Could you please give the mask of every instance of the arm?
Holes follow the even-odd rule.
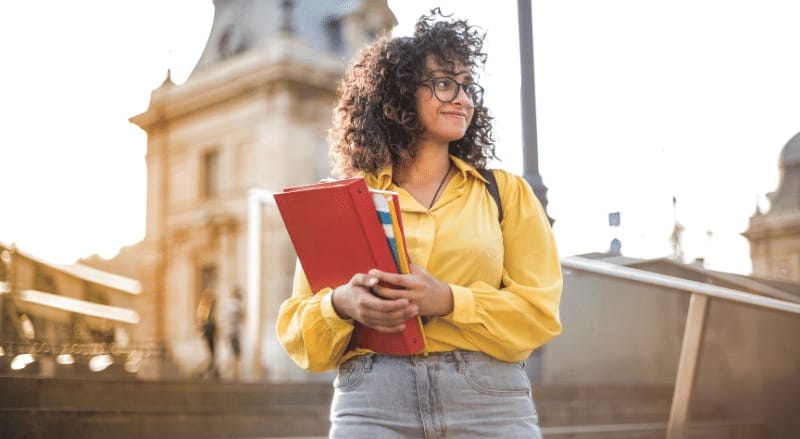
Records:
[[[283,302],[279,310],[277,325],[278,340],[295,363],[303,369],[314,372],[319,372],[335,368],[339,359],[346,350],[353,328],[353,321],[340,318],[333,308],[331,301],[331,288],[325,288],[314,295],[298,262],[295,273],[292,296]]]
[[[483,351],[498,358],[513,361],[527,357],[533,349],[542,345],[560,333],[562,328],[558,311],[563,283],[560,262],[552,230],[544,210],[528,184],[521,177],[499,172],[498,180],[504,207],[504,219],[501,225],[503,233],[504,255],[502,290],[482,283],[466,286],[452,286],[455,306],[453,312],[444,318],[463,328],[466,337]]]
[[[389,300],[381,299],[370,293],[370,289],[377,284],[377,278],[364,274],[355,274],[349,282],[334,289],[326,288],[313,295],[299,264],[297,263],[292,296],[283,303],[279,311],[277,330],[279,340],[292,359],[301,367],[310,371],[322,371],[335,368],[342,355],[346,352],[355,321],[385,332],[399,332],[405,328],[405,321],[417,314],[417,306],[410,304],[407,299]]]
[[[380,289],[378,293],[385,297],[409,297],[412,302],[419,301],[421,315],[440,316],[444,323],[457,327],[467,346],[480,350],[496,358],[507,361],[518,361],[527,357],[533,349],[543,344],[561,332],[561,325],[558,314],[562,282],[560,263],[549,221],[529,185],[520,177],[505,173],[497,173],[504,209],[504,219],[502,223],[504,258],[502,277],[502,290],[485,282],[476,282],[469,285],[446,284],[419,267],[419,272],[401,276],[374,272],[383,281],[401,285],[405,290]]]

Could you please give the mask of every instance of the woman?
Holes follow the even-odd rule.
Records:
[[[549,222],[526,181],[505,171],[495,171],[503,211],[502,222],[498,222],[498,209],[479,171],[494,154],[489,112],[482,104],[483,89],[475,82],[475,68],[484,64],[483,34],[464,20],[449,19],[436,10],[418,20],[413,38],[384,38],[364,49],[341,83],[329,148],[335,172],[342,177],[363,176],[371,188],[398,191],[412,273],[402,275],[373,270],[355,275],[348,283],[312,292],[300,268],[296,274],[293,294],[279,309],[278,333],[282,344],[296,363],[310,372],[339,368],[331,411],[331,438],[434,438],[539,437],[538,421],[523,363],[533,350],[561,332],[558,310],[562,283],[559,260]],[[406,319],[419,315],[423,318],[426,346],[424,354],[406,357],[381,355],[349,345],[354,320],[386,332],[402,332]]]

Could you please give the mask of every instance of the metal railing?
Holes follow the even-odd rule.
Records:
[[[691,293],[681,348],[675,385],[667,429],[667,439],[683,439],[687,437],[687,419],[691,395],[695,380],[706,322],[709,303],[713,298],[751,306],[785,312],[800,316],[800,303],[796,303],[757,295],[729,288],[694,281],[576,256],[561,259],[562,267],[596,274],[629,280],[645,284],[659,286]]]

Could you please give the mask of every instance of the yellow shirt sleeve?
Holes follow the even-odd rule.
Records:
[[[502,289],[496,289],[484,282],[477,282],[471,285],[450,285],[453,292],[454,306],[452,313],[444,317],[461,330],[464,338],[477,349],[503,361],[520,361],[528,357],[532,351],[560,333],[562,327],[559,317],[559,305],[563,282],[560,263],[553,234],[547,217],[541,205],[526,181],[520,177],[506,172],[496,172],[504,213],[501,227],[503,234],[503,258]]]
[[[354,327],[352,320],[342,320],[332,307],[332,288],[325,288],[314,295],[298,262],[295,273],[292,296],[281,304],[276,327],[278,339],[288,354],[298,366],[312,372],[319,372],[336,368],[346,350]]]

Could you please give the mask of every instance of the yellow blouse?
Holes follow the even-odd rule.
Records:
[[[561,268],[552,231],[545,213],[527,182],[520,177],[504,171],[495,172],[504,213],[502,223],[498,224],[497,205],[485,188],[486,181],[472,166],[452,155],[450,159],[459,171],[446,186],[443,193],[430,211],[405,191],[392,183],[391,166],[365,177],[369,187],[398,191],[409,256],[412,262],[426,268],[432,275],[449,284],[453,292],[454,308],[450,315],[430,318],[424,326],[427,353],[457,350],[481,351],[502,361],[520,361],[528,357],[532,351],[560,333],[559,305],[562,286]],[[348,358],[371,351],[363,349],[347,350],[354,321],[339,319],[331,303],[331,287],[313,294],[298,263],[292,294],[280,307],[277,325],[278,338],[290,357],[301,367],[312,372],[332,369]]]

